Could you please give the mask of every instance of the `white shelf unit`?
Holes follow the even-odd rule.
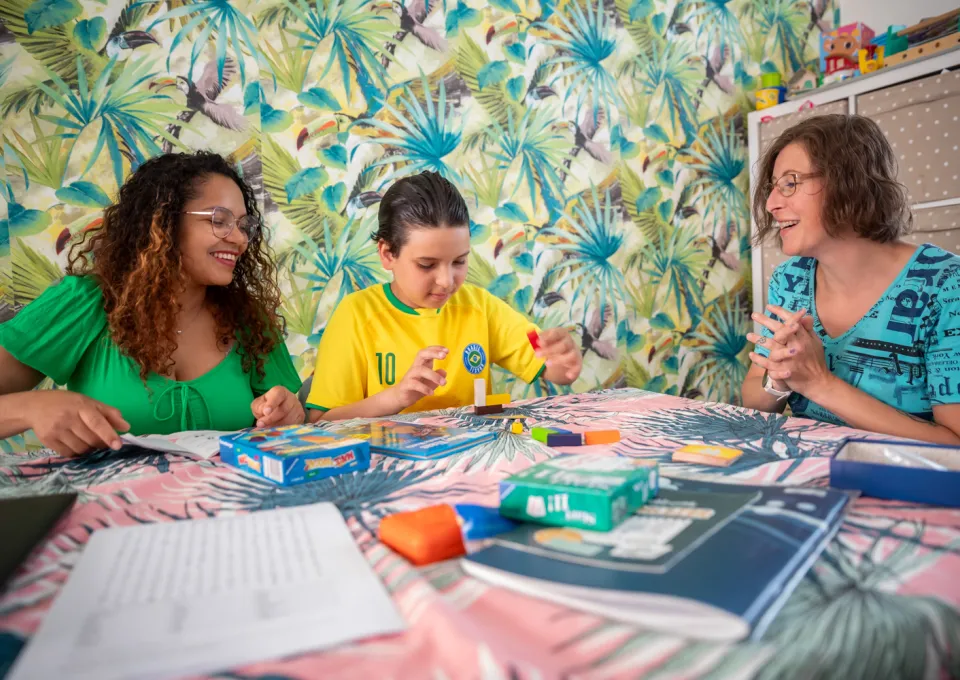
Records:
[[[773,107],[748,113],[748,133],[751,205],[758,181],[758,162],[765,146],[784,130],[804,118],[824,113],[848,112],[869,115],[878,122],[893,145],[898,158],[899,178],[910,191],[915,224],[913,239],[932,242],[954,252],[960,252],[960,225],[960,199],[960,156],[956,146],[960,141],[960,48],[949,51],[831,85]],[[775,266],[786,259],[773,242],[752,247],[753,310],[762,313],[770,274]],[[914,139],[922,117],[931,118],[930,132],[950,142],[940,155],[940,148],[921,166],[912,160],[922,145],[937,142],[926,134],[916,143]],[[756,234],[756,225],[751,214],[751,234]],[[935,185],[936,191],[926,191]]]

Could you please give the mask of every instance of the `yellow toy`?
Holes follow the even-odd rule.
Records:
[[[858,53],[859,69],[861,74],[866,74],[876,71],[884,66],[884,46],[877,46],[875,49],[875,58],[869,59],[869,49],[861,48]]]

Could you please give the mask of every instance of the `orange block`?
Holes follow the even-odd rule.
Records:
[[[584,444],[587,445],[610,444],[619,442],[621,438],[619,430],[608,430],[606,431],[591,431],[583,433],[584,439]]]
[[[379,537],[381,541],[403,556],[415,565],[420,566],[464,555],[466,552],[456,514],[450,505],[437,505],[418,510],[393,514],[383,519],[379,527]]]
[[[492,395],[487,395],[486,400],[486,405],[490,406],[495,405],[506,405],[510,403],[511,399],[511,394],[494,394]]]

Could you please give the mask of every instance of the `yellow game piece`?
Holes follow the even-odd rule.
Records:
[[[506,405],[510,403],[511,399],[511,394],[494,394],[486,396],[486,405],[490,406],[493,405]]]
[[[684,462],[711,466],[724,467],[728,466],[743,454],[742,450],[724,447],[701,444],[686,445],[674,452],[672,458],[673,462]]]
[[[522,423],[518,420],[514,420],[511,426],[511,432],[514,434],[523,434],[523,427]]]

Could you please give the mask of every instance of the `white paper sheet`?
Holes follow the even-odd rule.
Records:
[[[206,460],[219,453],[219,440],[221,436],[233,433],[229,432],[207,430],[200,430],[176,433],[168,435],[146,435],[136,436],[127,434],[121,435],[121,440],[126,443],[157,451],[175,453],[194,458]]]
[[[96,532],[50,611],[12,670],[8,680],[63,678],[108,680],[112,678],[173,678],[191,674],[209,673],[250,663],[329,647],[348,641],[402,630],[406,627],[387,592],[358,549],[336,506],[324,503],[234,516],[109,529]]]

